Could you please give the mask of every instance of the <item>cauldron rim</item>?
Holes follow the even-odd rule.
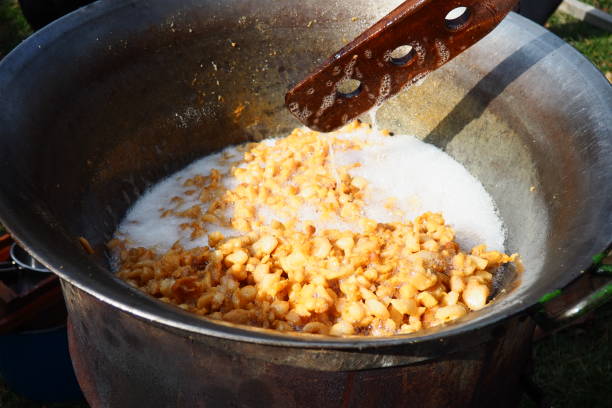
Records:
[[[443,344],[453,337],[457,342],[482,343],[488,336],[483,336],[482,329],[487,327],[492,329],[500,322],[527,310],[536,304],[537,299],[545,293],[557,287],[552,287],[533,293],[500,311],[466,323],[448,326],[440,330],[424,331],[416,334],[377,338],[340,338],[288,335],[271,330],[244,328],[239,326],[220,324],[201,319],[177,308],[164,304],[136,291],[118,290],[117,280],[112,277],[96,278],[97,274],[108,274],[105,270],[94,265],[84,257],[76,257],[67,252],[60,253],[48,250],[45,245],[45,237],[38,236],[12,217],[17,211],[4,197],[0,195],[0,218],[19,243],[65,281],[126,313],[172,330],[179,330],[189,333],[245,342],[278,346],[317,349],[369,349],[421,344]],[[0,62],[0,72],[14,72],[34,56],[38,47],[56,40],[66,33],[82,25],[124,8],[133,7],[137,2],[133,0],[109,1],[103,0],[74,11],[32,35],[15,49]],[[557,51],[560,59],[580,62],[595,84],[607,84],[605,77],[576,50],[565,47]],[[511,12],[502,25],[516,25],[540,35],[548,31]],[[556,286],[561,287],[579,275],[580,271],[571,271]],[[598,93],[604,101],[612,101],[612,93],[609,88]],[[612,224],[606,232],[602,227],[602,234],[612,237]],[[611,111],[611,103],[601,107],[602,112]],[[0,89],[7,84],[0,76]]]

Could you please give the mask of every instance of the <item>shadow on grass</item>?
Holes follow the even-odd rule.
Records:
[[[548,403],[555,408],[572,407],[582,407],[597,408],[612,407],[612,340],[612,303],[609,303],[596,311],[591,318],[581,324],[564,329],[537,342],[534,346],[534,361],[532,378],[535,384],[541,388]],[[524,401],[520,408],[536,407],[531,401]]]
[[[88,406],[85,402],[63,403],[42,403],[31,401],[12,392],[3,384],[1,376],[0,378],[0,407],[5,408],[88,408]]]
[[[604,30],[595,27],[583,22],[577,20],[575,21],[567,22],[556,24],[551,24],[548,29],[560,37],[569,42],[574,41],[582,41],[588,39],[594,39],[599,38],[604,39],[610,36],[610,34]]]
[[[31,29],[23,16],[16,0],[0,0],[0,59],[2,58],[24,39],[32,33]]]
[[[604,73],[612,71],[612,58],[610,58],[610,50],[612,50],[612,34],[604,30],[592,26],[560,12],[556,12],[548,22],[546,26],[549,30],[569,43],[579,51],[586,56]]]

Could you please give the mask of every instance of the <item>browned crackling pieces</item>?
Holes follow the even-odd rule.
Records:
[[[238,186],[230,190],[220,188],[223,175],[214,170],[210,176],[196,176],[184,183],[184,187],[198,195],[202,204],[175,214],[188,218],[184,228],[192,228],[192,238],[208,233],[209,246],[186,250],[177,244],[164,254],[158,254],[147,248],[126,248],[126,244],[115,240],[109,245],[120,254],[119,277],[150,295],[199,315],[235,323],[287,331],[326,334],[335,336],[356,335],[384,336],[412,332],[446,323],[485,306],[491,290],[493,271],[502,264],[515,261],[518,255],[511,256],[479,246],[463,253],[454,239],[454,230],[445,224],[442,214],[426,213],[411,221],[383,224],[364,217],[362,210],[368,190],[368,180],[349,175],[350,166],[329,168],[329,144],[318,133],[297,128],[291,135],[272,146],[261,143],[250,144],[243,149],[243,156],[230,173],[239,180]],[[274,221],[268,225],[257,215],[256,208],[263,205],[286,215],[297,214],[300,205],[316,205],[324,216],[336,216],[358,225],[360,231],[318,230],[312,225],[291,218],[285,223]],[[335,139],[334,145],[346,150],[365,148],[363,140]],[[231,226],[242,234],[228,239],[214,229],[215,225]],[[366,125],[356,122],[341,130],[347,132]],[[159,216],[174,216],[167,208]],[[225,210],[230,207],[234,209],[229,219]],[[395,204],[390,200],[387,207],[393,212]]]

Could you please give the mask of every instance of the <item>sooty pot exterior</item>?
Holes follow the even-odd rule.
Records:
[[[92,407],[254,407],[279,408],[302,407],[486,407],[517,407],[522,395],[520,385],[521,375],[530,355],[533,323],[529,316],[513,317],[497,327],[496,335],[485,342],[435,359],[398,367],[346,371],[342,370],[324,371],[316,368],[316,358],[311,354],[319,351],[251,344],[247,342],[221,341],[213,337],[191,336],[146,322],[122,312],[65,282],[64,287],[70,312],[69,343],[74,366],[84,393]],[[385,348],[363,350],[363,359],[369,359],[369,354],[386,355],[402,351]],[[270,356],[288,352],[294,361],[278,364]],[[335,351],[327,354],[328,359],[343,359],[343,351]],[[311,368],[295,367],[298,360],[300,364],[310,364]]]

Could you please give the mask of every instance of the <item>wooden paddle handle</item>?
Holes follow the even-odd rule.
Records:
[[[285,103],[292,114],[311,129],[326,132],[335,130],[421,79],[434,70],[443,65],[474,44],[495,28],[514,7],[519,0],[408,0],[379,21],[326,61],[312,74],[298,84],[286,94]],[[343,86],[352,83],[355,89],[343,90]],[[460,10],[466,10],[462,14],[447,19]],[[399,53],[411,49],[405,56]]]

